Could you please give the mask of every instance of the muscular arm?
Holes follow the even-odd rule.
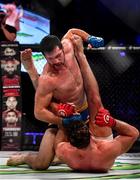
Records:
[[[113,159],[122,154],[128,151],[134,143],[138,137],[139,135],[139,131],[134,127],[130,125],[129,124],[119,120],[115,119],[114,118],[110,116],[110,114],[108,110],[101,108],[103,109],[100,109],[96,117],[95,122],[98,125],[102,127],[108,126],[115,130],[118,134],[119,135],[115,137],[113,141],[106,142],[104,146],[106,150],[107,153],[108,151],[108,156]],[[106,155],[107,157],[107,154]]]
[[[85,88],[88,101],[89,108],[90,114],[90,119],[94,119],[97,112],[99,108],[103,106],[101,100],[99,92],[99,88],[95,77],[88,63],[85,55],[83,51],[83,46],[81,41],[78,36],[73,36],[72,41],[74,45],[75,53],[77,60],[79,64],[82,75],[84,82],[84,88]]]
[[[65,38],[69,39],[72,37],[70,36],[77,35],[81,37],[83,41],[87,41],[87,40],[90,35],[86,32],[80,29],[74,28],[70,28],[72,29],[69,29],[67,33],[63,36],[63,40]]]
[[[136,140],[138,138],[139,134],[138,130],[134,127],[124,122],[117,120],[116,121],[116,127],[115,125],[114,130],[116,130],[119,135],[115,138],[113,144],[112,143],[113,148],[112,146],[113,149],[116,148],[117,152],[116,151],[117,155],[121,155],[123,153],[127,152],[129,150]]]
[[[62,121],[62,119],[63,118],[59,117],[49,110],[49,106],[52,100],[53,95],[53,91],[51,89],[51,82],[48,80],[45,81],[45,86],[43,85],[44,83],[42,79],[40,80],[39,78],[39,85],[36,92],[35,97],[35,102],[34,113],[36,118],[40,120],[45,122],[52,123],[56,124],[61,125]],[[40,82],[41,81],[43,82]]]
[[[74,28],[73,28],[69,30],[68,31],[64,36],[63,39],[66,38],[70,39],[73,35],[77,35],[77,36],[81,37],[81,38],[83,41],[88,43],[89,48],[93,48],[91,47],[98,48],[104,46],[104,42],[103,38],[99,37],[96,37],[91,35],[84,31],[80,29]]]
[[[33,62],[32,55],[32,50],[30,49],[26,49],[23,51],[21,51],[21,62],[26,70],[30,77],[32,82],[35,89],[36,90],[38,86],[38,83],[39,75],[37,71]]]

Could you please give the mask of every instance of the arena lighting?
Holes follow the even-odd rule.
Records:
[[[39,136],[43,136],[45,134],[43,133],[42,133],[38,132],[40,133],[36,132],[28,132],[24,133],[24,135],[29,136],[33,136],[33,141],[32,142],[35,146],[36,142],[36,137]]]
[[[126,55],[127,54],[123,51],[121,51],[120,54],[121,57],[125,57]]]
[[[62,6],[66,7],[72,0],[58,0]]]

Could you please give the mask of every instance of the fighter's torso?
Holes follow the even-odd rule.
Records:
[[[61,102],[70,102],[74,103],[78,107],[82,105],[84,100],[85,100],[85,97],[83,85],[83,81],[81,73],[76,59],[74,55],[74,53],[72,50],[68,52],[65,52],[65,67],[61,69],[62,70],[56,73],[52,71],[50,67],[46,67],[47,71],[46,77],[46,81],[50,80],[50,81],[53,85],[54,86],[53,95],[54,98]],[[45,65],[48,66],[50,65]]]

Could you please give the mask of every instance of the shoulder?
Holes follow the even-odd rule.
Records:
[[[119,142],[118,142],[114,139],[112,140],[104,140],[100,141],[100,139],[98,143],[97,142],[98,146],[97,144],[99,150],[104,153],[106,154],[106,158],[108,156],[115,158],[119,155],[120,155],[121,147]]]
[[[56,150],[56,151],[59,155],[62,154],[62,156],[65,152],[65,155],[67,151],[68,153],[71,149],[72,151],[72,148],[69,142],[62,142],[58,144]]]
[[[42,86],[40,87],[44,86],[43,87],[49,85],[47,84],[51,85],[53,81],[52,80],[50,73],[47,73],[40,75],[39,80],[39,86]]]
[[[67,163],[70,163],[72,159],[70,158],[75,156],[73,155],[78,151],[73,150],[74,147],[71,146],[69,142],[62,142],[58,144],[56,149],[56,153],[57,157]]]
[[[38,85],[37,92],[40,92],[42,94],[50,93],[50,92],[54,91],[56,82],[54,78],[50,75],[49,74],[49,73],[45,74],[40,75],[38,82]]]

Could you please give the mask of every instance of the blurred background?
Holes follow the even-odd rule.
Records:
[[[102,36],[105,40],[105,45],[113,41],[120,45],[140,45],[140,14],[139,16],[140,8],[140,1],[138,0],[97,0],[44,0],[15,0],[17,5],[22,5],[23,9],[29,10],[46,17],[50,19],[51,27],[50,32],[59,36],[60,37],[64,35],[69,28],[75,27],[80,28],[96,36]],[[2,0],[1,3],[9,3],[14,2],[11,0]]]

